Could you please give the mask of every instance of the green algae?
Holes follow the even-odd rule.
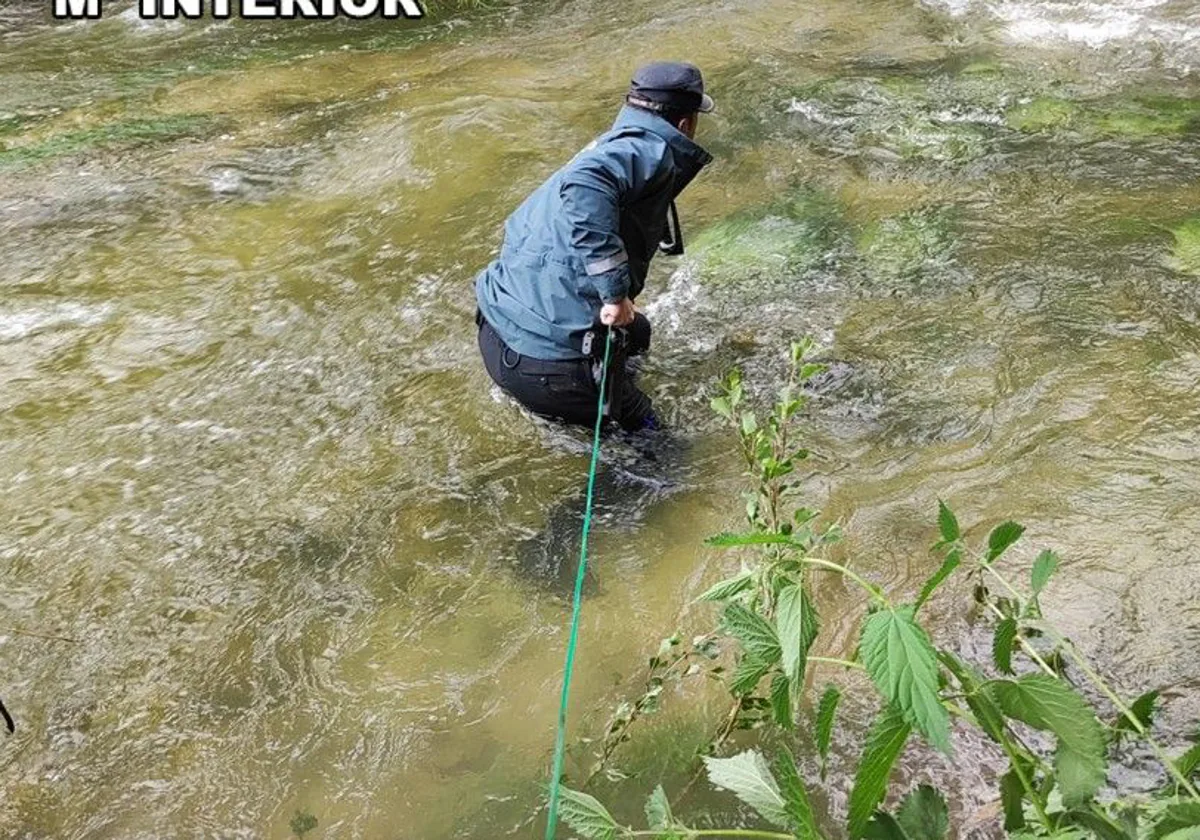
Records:
[[[185,114],[176,116],[126,119],[89,128],[51,134],[43,139],[14,144],[0,143],[0,166],[17,166],[34,163],[53,158],[82,154],[96,149],[118,146],[132,146],[180,139],[184,137],[210,133],[216,126],[215,120],[208,115]]]
[[[1076,130],[1086,135],[1120,137],[1136,139],[1157,136],[1177,136],[1200,127],[1200,100],[1172,97],[1142,97],[1120,102],[1077,102],[1059,97],[1041,96],[1014,106],[1007,111],[1005,117],[1009,127],[1024,133],[1035,133],[1060,130]]]
[[[705,282],[726,285],[738,285],[750,280],[772,277],[794,276],[820,267],[842,240],[846,225],[841,205],[828,194],[806,186],[794,192],[783,201],[734,215],[709,227],[696,237],[690,249],[698,261]]]
[[[1200,215],[1186,221],[1173,230],[1174,239],[1171,262],[1174,268],[1178,271],[1200,277]]]
[[[1021,132],[1032,133],[1063,128],[1069,126],[1077,119],[1080,112],[1079,105],[1064,99],[1046,96],[1040,96],[1027,102],[1021,103],[1009,109],[1005,115],[1006,122],[1009,127]]]

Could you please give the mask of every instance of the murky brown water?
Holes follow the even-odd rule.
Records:
[[[530,188],[609,123],[631,67],[650,57],[684,56],[703,66],[720,107],[698,137],[717,158],[681,201],[692,257],[656,264],[646,299],[659,331],[647,382],[691,446],[662,467],[675,489],[612,498],[595,546],[572,719],[574,735],[595,734],[661,636],[705,622],[706,608],[684,605],[733,559],[700,549],[702,536],[733,524],[739,469],[706,409],[705,388],[735,362],[769,395],[787,338],[811,331],[851,373],[814,403],[812,501],[847,522],[849,556],[877,580],[910,591],[926,573],[937,497],[981,528],[1010,516],[1030,526],[1023,557],[1051,545],[1068,559],[1048,606],[1126,691],[1169,683],[1168,721],[1200,717],[1200,577],[1192,557],[1200,523],[1200,281],[1171,265],[1171,229],[1200,209],[1198,12],[1190,2],[1075,4],[997,0],[934,6],[876,0],[653,2],[542,4],[414,29],[408,24],[141,24],[129,13],[96,24],[52,25],[24,3],[0,3],[0,481],[1,695],[19,720],[17,735],[0,741],[0,835],[25,838],[288,837],[298,808],[319,818],[314,837],[421,838],[528,836],[552,741],[567,610],[558,587],[519,568],[517,544],[542,528],[556,503],[583,487],[584,454],[492,397],[473,344],[471,278],[496,246],[500,222]],[[631,814],[661,772],[672,781],[715,708],[675,700],[623,765],[644,775],[615,791]],[[852,607],[835,584],[823,591],[830,647],[850,646]],[[983,801],[984,766],[957,766],[963,811]],[[964,603],[941,606],[941,632],[971,640]],[[700,791],[687,803],[694,814],[730,804]],[[14,627],[75,638],[51,642],[11,632]],[[918,776],[935,760],[918,753],[907,765]]]

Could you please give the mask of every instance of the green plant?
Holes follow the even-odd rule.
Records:
[[[309,812],[297,809],[289,822],[289,826],[293,834],[297,837],[302,837],[309,832],[316,828],[318,824],[317,818]]]
[[[1024,592],[1000,566],[1025,529],[1011,520],[993,527],[980,545],[971,545],[951,508],[939,501],[937,523],[940,564],[912,600],[894,600],[862,575],[827,556],[841,531],[835,526],[822,526],[818,513],[795,503],[801,487],[795,471],[809,453],[795,443],[795,427],[805,400],[801,386],[821,368],[805,360],[813,345],[807,340],[792,345],[788,378],[772,409],[763,417],[748,409],[745,388],[738,372],[726,377],[712,407],[734,427],[752,487],[745,496],[748,530],[709,538],[709,545],[751,550],[740,571],[710,588],[700,598],[723,605],[718,628],[695,642],[713,662],[718,640],[735,666],[728,673],[711,664],[708,672],[726,681],[734,708],[711,742],[717,752],[733,729],[773,725],[790,730],[802,705],[808,666],[831,665],[865,673],[880,696],[881,708],[867,732],[848,801],[845,829],[850,839],[940,840],[949,829],[949,810],[940,792],[926,785],[911,791],[894,813],[881,810],[891,772],[914,732],[943,753],[951,750],[951,720],[977,728],[1000,747],[1009,761],[998,790],[1006,830],[1014,837],[1099,837],[1105,840],[1195,840],[1200,837],[1200,795],[1193,780],[1200,762],[1200,745],[1171,757],[1150,733],[1159,692],[1149,691],[1130,703],[1123,700],[1042,613],[1040,597],[1061,564],[1051,550],[1037,555]],[[713,786],[731,791],[777,829],[696,829],[677,819],[661,786],[647,802],[648,829],[637,830],[618,824],[600,802],[578,790],[567,793],[562,818],[581,836],[595,840],[642,837],[678,840],[702,836],[816,839],[824,834],[792,755],[782,752],[771,764],[755,749],[730,757],[705,756],[703,765]],[[953,575],[970,575],[975,599],[994,621],[991,663],[969,663],[950,647],[937,645],[921,621],[920,610]],[[836,574],[863,592],[864,611],[857,649],[849,660],[812,655],[821,628],[810,578],[816,574]],[[1111,744],[1130,736],[1144,741],[1168,773],[1169,783],[1152,797],[1101,796]],[[620,718],[617,741],[606,745],[602,763],[630,736],[632,722],[658,705],[665,673],[693,673],[706,667],[674,639],[651,662],[653,701]],[[823,776],[841,691],[830,684],[818,702],[812,727]],[[1108,721],[1072,680],[1080,679],[1117,711]],[[1053,737],[1053,755],[1030,743],[1033,729]]]

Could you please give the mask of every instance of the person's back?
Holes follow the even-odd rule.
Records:
[[[711,158],[692,138],[698,110],[711,110],[711,100],[703,95],[699,71],[685,64],[654,64],[640,69],[612,129],[587,146],[526,199],[507,221],[501,254],[476,279],[481,349],[490,375],[503,388],[536,413],[589,424],[595,419],[597,396],[591,361],[596,349],[585,345],[597,322],[630,328],[630,353],[644,350],[649,342],[649,323],[633,309],[632,301],[642,291],[650,261],[663,239],[672,202]],[[652,415],[648,399],[618,378],[613,391],[613,417],[629,428],[641,427]]]

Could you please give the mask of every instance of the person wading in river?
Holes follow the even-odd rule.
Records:
[[[478,341],[487,372],[500,387],[535,414],[589,426],[595,424],[599,382],[607,329],[614,328],[606,415],[627,430],[659,427],[651,402],[625,374],[626,360],[649,349],[650,321],[633,307],[656,249],[672,255],[684,252],[674,200],[712,157],[694,141],[699,113],[713,111],[713,100],[704,93],[700,70],[688,63],[656,62],[638,68],[612,129],[589,144],[530,195],[506,222],[502,252],[476,278]]]

